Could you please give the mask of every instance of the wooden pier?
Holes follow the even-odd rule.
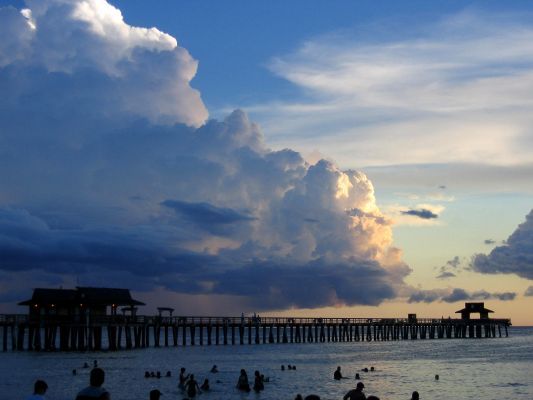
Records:
[[[507,319],[462,319],[441,318],[437,319],[419,318],[304,318],[249,317],[135,316],[116,315],[88,317],[83,320],[73,320],[67,317],[51,316],[36,318],[25,315],[0,315],[0,338],[3,351],[94,351],[107,350],[111,351],[152,347],[222,345],[347,342],[482,338],[507,337],[511,321]]]

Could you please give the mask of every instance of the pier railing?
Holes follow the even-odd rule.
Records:
[[[252,316],[230,317],[208,316],[175,316],[87,315],[81,316],[53,315],[32,316],[16,314],[0,315],[2,347],[5,352],[9,348],[16,350],[101,350],[106,348],[110,350],[166,346],[238,344],[351,342],[390,340],[458,338],[490,338],[508,336],[509,319],[395,318],[356,318],[266,317]]]
[[[402,318],[322,318],[300,317],[231,317],[209,316],[146,316],[142,315],[136,316],[122,315],[90,316],[83,318],[60,315],[52,315],[33,317],[23,314],[0,314],[0,324],[39,322],[52,323],[69,323],[76,324],[89,322],[93,324],[152,324],[156,323],[174,325],[178,324],[209,325],[237,325],[242,324],[247,325],[266,324],[264,325],[281,324],[310,325],[318,324],[335,325],[347,324],[352,325],[381,325],[398,324],[402,325],[423,324],[464,324],[465,320],[457,318],[418,318],[414,319]],[[483,324],[488,322],[499,324],[511,324],[510,319],[472,319],[466,320],[472,324]]]

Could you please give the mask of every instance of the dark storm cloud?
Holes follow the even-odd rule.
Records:
[[[508,238],[505,245],[495,247],[488,255],[482,254],[477,254],[472,258],[471,267],[474,271],[486,274],[515,274],[521,277],[532,280],[533,278],[533,209],[526,217],[526,221],[518,226],[516,230]]]
[[[176,200],[166,200],[160,204],[169,208],[170,208],[185,219],[191,222],[200,228],[209,231],[216,231],[218,225],[226,225],[255,220],[255,218],[238,212],[230,208],[218,207],[205,202],[201,202],[195,203]]]
[[[438,215],[429,210],[425,209],[417,209],[419,210],[411,209],[413,210],[402,211],[401,213],[404,215],[408,215],[418,217],[422,219],[434,219],[438,218]]]
[[[98,268],[101,272],[120,271],[128,271],[136,275],[146,277],[154,274],[185,273],[193,269],[198,269],[209,263],[210,257],[185,251],[168,252],[162,240],[168,239],[163,236],[157,236],[155,231],[149,232],[135,231],[113,228],[75,230],[71,229],[62,230],[49,228],[45,222],[23,210],[0,209],[0,269],[7,271],[17,271],[33,269],[51,273],[89,274]]]

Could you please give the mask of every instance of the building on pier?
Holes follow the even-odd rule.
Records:
[[[489,319],[489,313],[494,313],[494,311],[490,310],[485,307],[483,302],[466,302],[464,308],[455,312],[461,314],[461,319],[466,320],[471,320],[470,316],[473,312],[474,314],[479,313],[479,319]]]
[[[83,287],[76,287],[76,289],[54,289],[38,288],[34,289],[31,299],[17,303],[20,305],[29,307],[28,315],[31,320],[37,320],[50,317],[55,317],[67,319],[74,321],[82,321],[88,316],[96,316],[117,315],[117,310],[120,305],[134,310],[138,305],[145,305],[144,303],[132,298],[129,289],[111,288]]]

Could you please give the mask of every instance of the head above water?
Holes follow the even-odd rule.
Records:
[[[150,396],[150,400],[159,400],[159,399],[162,394],[158,389],[153,389],[155,390],[151,390],[149,396]]]
[[[419,393],[416,391],[415,390],[412,394],[411,400],[419,400]]]
[[[41,380],[37,380],[34,384],[34,394],[44,394],[48,388],[48,386],[45,381]]]
[[[94,368],[91,370],[90,377],[90,385],[93,386],[99,387],[100,386],[104,383],[105,378],[105,374],[103,369],[99,368]]]

